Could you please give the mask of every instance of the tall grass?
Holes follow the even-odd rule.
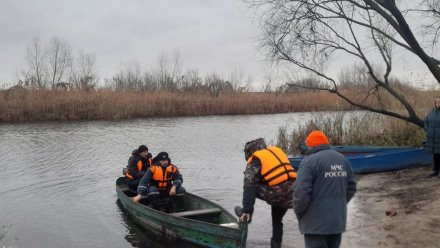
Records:
[[[349,144],[358,145],[379,145],[402,146],[419,146],[425,141],[426,137],[424,130],[416,125],[394,118],[369,112],[366,112],[359,116],[356,116],[350,119],[342,113],[334,117],[323,118],[316,118],[312,120],[307,124],[289,132],[285,127],[280,127],[278,131],[277,145],[281,147],[292,154],[296,154],[300,153],[299,145],[304,143],[305,139],[310,132],[314,130],[321,130],[329,136],[330,142],[334,145],[345,145]],[[429,111],[434,107],[434,98],[440,96],[440,91],[423,91],[401,85],[395,88],[396,90],[404,92],[407,100],[414,108],[420,118],[424,118]],[[398,104],[396,100],[384,94],[381,104],[385,108],[399,113],[406,114],[402,106]],[[352,96],[361,98],[362,94],[358,94],[354,91],[346,90]],[[378,106],[376,102],[371,102],[372,106]]]
[[[369,112],[365,112],[350,118],[344,113],[340,113],[333,117],[319,118],[313,119],[306,124],[289,133],[285,127],[280,127],[278,133],[277,145],[286,151],[291,154],[300,154],[300,145],[303,144],[308,134],[314,130],[321,130],[328,136],[329,140],[332,145],[343,145],[347,144],[360,145],[379,145],[402,146],[420,146],[426,138],[424,130],[418,126],[393,118]]]
[[[222,93],[217,98],[206,92],[192,93],[186,93],[166,91],[154,91],[150,92],[101,90],[95,91],[60,91],[38,90],[5,90],[0,92],[0,122],[12,122],[58,120],[110,120],[151,117],[194,116],[209,115],[267,114],[275,113],[309,111],[336,110],[350,110],[350,106],[332,94],[324,92],[310,92],[298,94],[290,93],[242,93],[238,92]],[[313,97],[317,101],[310,101]]]

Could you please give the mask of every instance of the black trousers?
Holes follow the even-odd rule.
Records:
[[[437,173],[437,175],[440,171],[440,154],[433,154],[433,169],[434,173]]]
[[[305,241],[305,247],[308,248],[339,248],[340,246],[342,234],[326,235],[316,235],[306,234],[304,235]]]
[[[133,180],[125,179],[127,180],[127,184],[129,187],[133,192],[137,192],[137,188],[140,181],[140,179],[131,179]]]
[[[288,209],[274,206],[271,206],[272,226],[272,232],[273,232],[272,236],[272,240],[276,242],[276,243],[280,243],[282,242],[283,230],[283,225],[282,220]]]

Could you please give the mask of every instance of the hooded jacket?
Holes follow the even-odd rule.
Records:
[[[140,179],[145,173],[150,166],[151,165],[150,160],[151,159],[146,159],[140,156],[138,150],[136,149],[132,152],[132,156],[129,158],[128,162],[127,171],[128,175],[125,176],[131,180]],[[142,165],[140,171],[139,168],[139,163],[143,164]],[[149,154],[149,157],[151,157],[151,154]]]

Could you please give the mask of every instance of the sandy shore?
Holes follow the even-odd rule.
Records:
[[[421,168],[415,168],[398,171],[363,175],[358,178],[358,192],[350,204],[347,231],[343,236],[342,248],[383,247],[440,247],[440,178],[436,177],[429,178],[426,176],[432,172],[428,166]]]

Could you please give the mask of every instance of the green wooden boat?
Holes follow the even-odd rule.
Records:
[[[224,248],[233,247],[245,247],[247,235],[247,224],[237,223],[237,218],[220,206],[210,201],[192,194],[186,193],[179,202],[179,208],[172,208],[179,211],[168,212],[166,205],[161,211],[146,206],[147,199],[142,199],[140,203],[134,203],[131,198],[136,194],[129,190],[124,177],[119,177],[116,182],[116,191],[120,202],[124,210],[131,219],[143,228],[156,234],[161,235],[165,238],[179,239],[202,247],[220,247]]]

